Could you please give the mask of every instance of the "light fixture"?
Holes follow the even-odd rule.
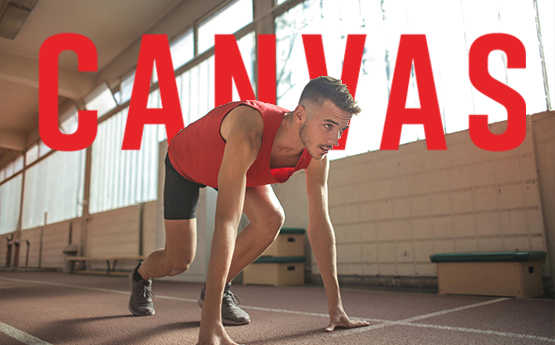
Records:
[[[38,0],[4,0],[0,2],[0,37],[2,37],[14,40],[16,36],[22,27]]]

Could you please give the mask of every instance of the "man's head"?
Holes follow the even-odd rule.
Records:
[[[300,122],[300,127],[299,132],[300,138],[305,147],[314,159],[321,159],[337,144],[342,132],[346,129],[353,114],[358,114],[361,110],[349,92],[348,88],[340,80],[325,76],[311,80],[305,87],[301,95],[299,105],[294,112]]]
[[[326,99],[329,100],[337,107],[341,110],[349,113],[355,115],[361,112],[361,110],[357,103],[353,98],[348,89],[340,80],[327,76],[321,76],[310,81],[305,87],[300,97],[299,104],[306,106],[307,102],[321,105]]]

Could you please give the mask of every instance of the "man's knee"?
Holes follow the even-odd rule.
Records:
[[[189,267],[192,261],[192,259],[184,258],[180,258],[178,259],[168,260],[164,260],[164,265],[165,275],[168,276],[174,276],[182,273],[186,271]]]
[[[264,223],[263,227],[266,234],[270,243],[274,241],[277,237],[281,228],[284,223],[285,219],[285,215],[283,210],[284,209],[280,207],[264,217]]]

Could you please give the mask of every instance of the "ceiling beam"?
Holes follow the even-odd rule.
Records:
[[[0,79],[24,85],[38,89],[39,85],[39,60],[17,55],[4,51],[0,51]],[[74,71],[63,67],[59,67],[59,86],[58,95],[75,100],[82,98],[96,86],[96,77],[90,73]]]
[[[18,151],[24,151],[26,143],[26,135],[22,133],[14,132],[0,129],[0,147]]]

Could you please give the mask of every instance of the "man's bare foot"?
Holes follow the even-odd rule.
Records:
[[[196,345],[239,345],[230,338],[227,334],[222,324],[221,324],[210,327],[205,327],[203,328],[201,323],[201,328],[199,334],[199,339]]]

